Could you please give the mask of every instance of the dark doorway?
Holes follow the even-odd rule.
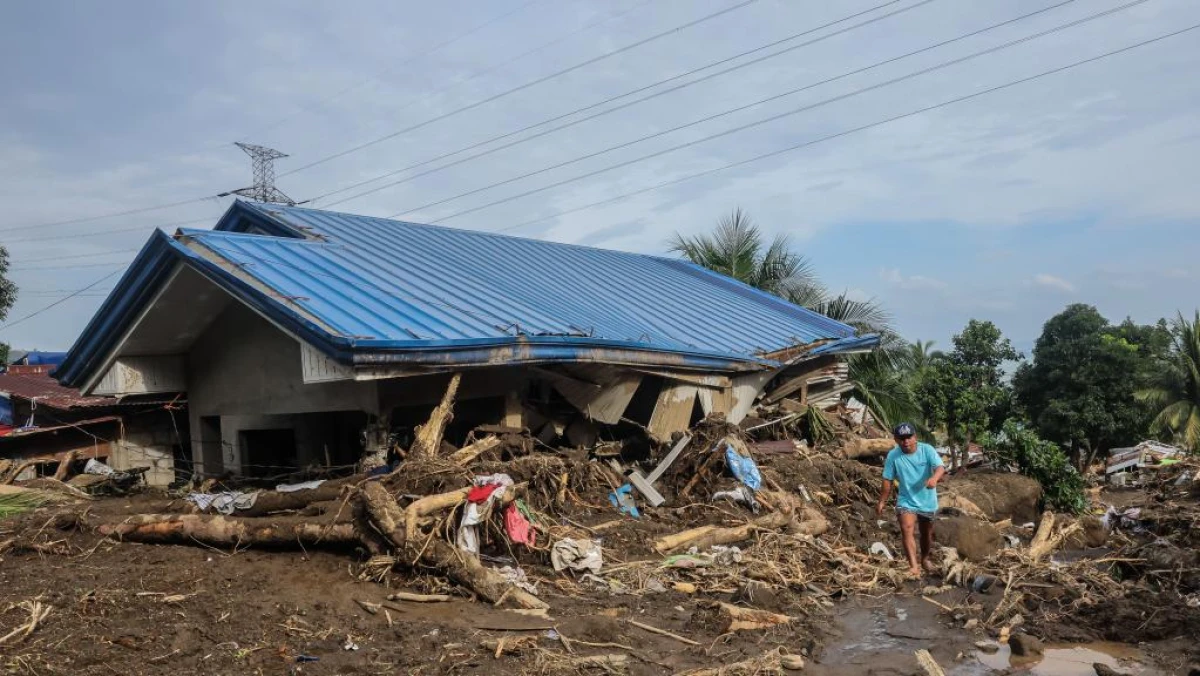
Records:
[[[248,477],[265,478],[288,473],[297,470],[298,460],[295,433],[293,429],[266,429],[264,430],[244,430],[239,432],[239,444],[242,454],[242,474]]]

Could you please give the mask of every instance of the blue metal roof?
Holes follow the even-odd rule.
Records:
[[[760,355],[786,347],[826,341],[845,341],[823,346],[826,352],[862,346],[851,327],[682,260],[280,205],[236,202],[213,230],[184,230],[160,251],[181,258],[227,290],[300,333],[340,361],[440,364],[494,363],[505,356],[494,348],[520,346],[520,354],[508,352],[513,361],[602,360],[608,355],[652,354],[645,363],[735,371],[774,363]],[[86,331],[61,371],[71,379],[85,351]],[[123,278],[105,306],[121,294],[136,295]],[[211,261],[232,263],[243,277]],[[111,331],[116,329],[96,324],[87,331]],[[216,256],[195,255],[196,244]]]

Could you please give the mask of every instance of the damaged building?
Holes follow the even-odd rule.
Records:
[[[190,463],[199,475],[277,476],[303,466],[336,468],[381,461],[390,448],[403,449],[450,387],[456,402],[446,440],[458,446],[478,427],[527,430],[540,442],[585,448],[630,437],[663,444],[707,414],[739,423],[766,390],[773,402],[793,406],[834,403],[849,389],[843,356],[872,348],[874,336],[856,336],[853,328],[682,260],[309,209],[238,201],[212,229],[155,233],[86,328],[54,376],[88,396],[123,397],[181,394],[187,397]]]

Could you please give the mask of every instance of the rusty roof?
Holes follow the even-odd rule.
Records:
[[[39,405],[61,410],[68,410],[84,408],[96,408],[116,406],[120,403],[118,399],[111,397],[81,395],[79,389],[62,386],[45,371],[39,372],[35,370],[27,371],[13,367],[6,373],[0,374],[0,393],[12,397],[35,401]]]

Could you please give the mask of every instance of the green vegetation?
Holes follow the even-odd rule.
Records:
[[[988,456],[999,466],[1009,466],[1023,474],[1037,480],[1043,487],[1043,502],[1049,507],[1058,511],[1081,513],[1087,508],[1087,501],[1084,491],[1085,486],[1083,477],[1070,463],[1066,454],[1058,444],[1042,439],[1034,432],[1015,420],[1010,419],[1004,422],[999,432],[987,435],[981,440]]]
[[[0,494],[0,519],[5,519],[34,509],[46,503],[48,500],[44,497],[35,493],[22,493],[8,494]]]
[[[786,236],[777,236],[770,243],[740,208],[720,220],[712,234],[673,238],[672,249],[687,259],[850,325],[860,335],[880,335],[880,346],[873,352],[848,358],[853,397],[866,404],[873,417],[886,428],[902,420],[916,423],[923,435],[951,447],[956,464],[965,462],[969,444],[979,441],[993,457],[1043,482],[1049,503],[1058,509],[1077,509],[1082,502],[1082,472],[1113,449],[1154,437],[1200,453],[1200,311],[1190,322],[1181,315],[1174,321],[1141,326],[1129,320],[1113,325],[1091,305],[1072,304],[1046,322],[1028,363],[993,323],[972,319],[954,339],[949,352],[933,350],[933,342],[907,342],[894,331],[890,314],[879,303],[830,294],[816,276],[808,259],[793,250]],[[819,412],[811,411],[807,425],[814,439],[832,434]],[[1011,379],[1005,375],[1012,362],[1019,362]]]

